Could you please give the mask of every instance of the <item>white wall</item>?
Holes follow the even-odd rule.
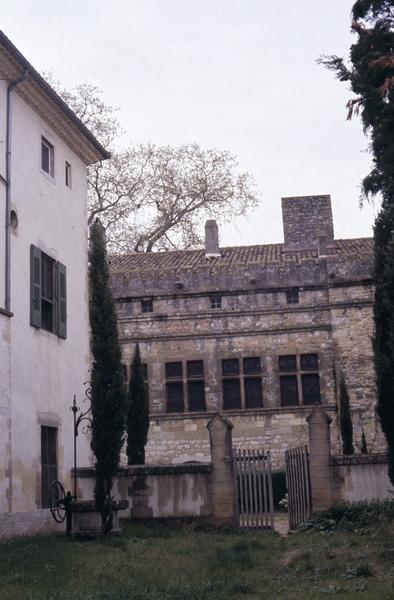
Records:
[[[0,181],[0,308],[4,308],[5,269],[4,271],[5,263],[4,259],[5,253],[5,208],[6,188],[4,182]],[[0,80],[0,175],[4,178],[6,177],[5,164],[6,136],[6,93],[7,87],[5,82]]]
[[[73,463],[72,413],[69,409],[75,393],[80,404],[84,395],[84,382],[88,379],[89,355],[86,219],[86,166],[18,95],[14,93],[12,151],[12,189],[11,208],[17,212],[19,222],[17,232],[11,235],[11,311],[15,314],[11,319],[11,359],[12,475],[12,511],[32,511],[41,506],[40,470],[40,426],[45,425],[58,427],[60,479],[64,482],[66,489],[70,489],[70,469]],[[62,339],[47,331],[30,326],[30,244],[40,248],[48,255],[67,266],[67,339]],[[55,147],[55,178],[51,178],[41,170],[41,138],[43,134]],[[90,451],[87,436],[80,435],[78,441],[79,465],[89,465]],[[72,189],[66,188],[64,176],[65,159],[72,165]]]

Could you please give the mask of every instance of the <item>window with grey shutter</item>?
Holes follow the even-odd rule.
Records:
[[[57,265],[57,332],[58,336],[64,339],[67,337],[67,311],[66,288],[66,267],[62,263],[58,262]]]
[[[48,256],[38,248],[31,244],[30,249],[30,324],[35,327],[44,329],[65,339],[67,336],[67,294],[66,267],[61,263]]]
[[[30,278],[31,282],[30,289],[30,324],[35,327],[40,328],[41,326],[41,251],[32,244],[30,247]]]

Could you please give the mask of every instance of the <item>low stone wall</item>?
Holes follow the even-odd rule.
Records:
[[[49,509],[38,509],[40,510],[26,512],[0,513],[0,541],[4,541],[13,537],[25,535],[25,536],[55,532],[63,532],[66,527],[55,522],[50,513]]]
[[[119,516],[123,518],[200,518],[209,517],[212,513],[211,499],[209,492],[209,483],[212,471],[212,464],[196,464],[194,465],[156,465],[134,466],[122,468],[114,481],[113,495],[118,500],[128,500],[129,508],[121,511]],[[94,469],[77,469],[78,485],[78,499],[83,500],[93,499],[94,480]]]
[[[216,523],[235,520],[235,492],[232,453],[232,423],[217,413],[211,419],[207,425],[210,447],[210,463],[201,463],[166,465],[152,465],[132,466],[120,468],[118,475],[115,479],[112,494],[119,501],[127,500],[129,508],[122,511],[119,516],[125,518],[207,518]],[[93,498],[95,472],[92,468],[77,469],[78,488],[77,488],[78,500],[89,500]]]
[[[365,501],[369,502],[390,499],[394,500],[394,490],[390,483],[388,475],[388,466],[386,454],[363,454],[359,455],[330,456],[330,470],[333,499],[335,501],[341,501],[354,502]]]

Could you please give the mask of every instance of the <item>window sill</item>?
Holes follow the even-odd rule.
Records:
[[[220,409],[216,411],[182,412],[176,412],[170,413],[164,412],[150,413],[150,420],[152,421],[188,419],[193,419],[198,418],[209,419],[219,413],[223,416],[230,417],[236,417],[240,416],[245,417],[257,415],[271,415],[291,413],[295,413],[306,414],[312,411],[315,405],[297,405],[299,406],[285,407],[268,407],[248,409],[236,409],[226,410]],[[327,404],[321,403],[318,405],[328,412],[336,412],[337,408],[335,404]]]
[[[56,185],[56,181],[55,176],[50,175],[50,174],[42,169],[40,169],[40,173],[51,183],[54,185]]]
[[[2,308],[0,308],[0,314],[5,316],[8,317],[13,317],[14,315],[15,314]]]

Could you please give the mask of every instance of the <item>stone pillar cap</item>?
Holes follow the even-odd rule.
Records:
[[[325,412],[321,405],[317,404],[316,404],[309,415],[306,418],[306,422],[307,420],[308,424],[315,422],[323,422],[321,421],[328,423],[329,425],[332,421],[331,417]]]
[[[228,429],[232,429],[233,425],[231,421],[218,412],[210,419],[210,420],[207,424],[208,431],[209,430],[213,427],[216,422],[223,423]]]

